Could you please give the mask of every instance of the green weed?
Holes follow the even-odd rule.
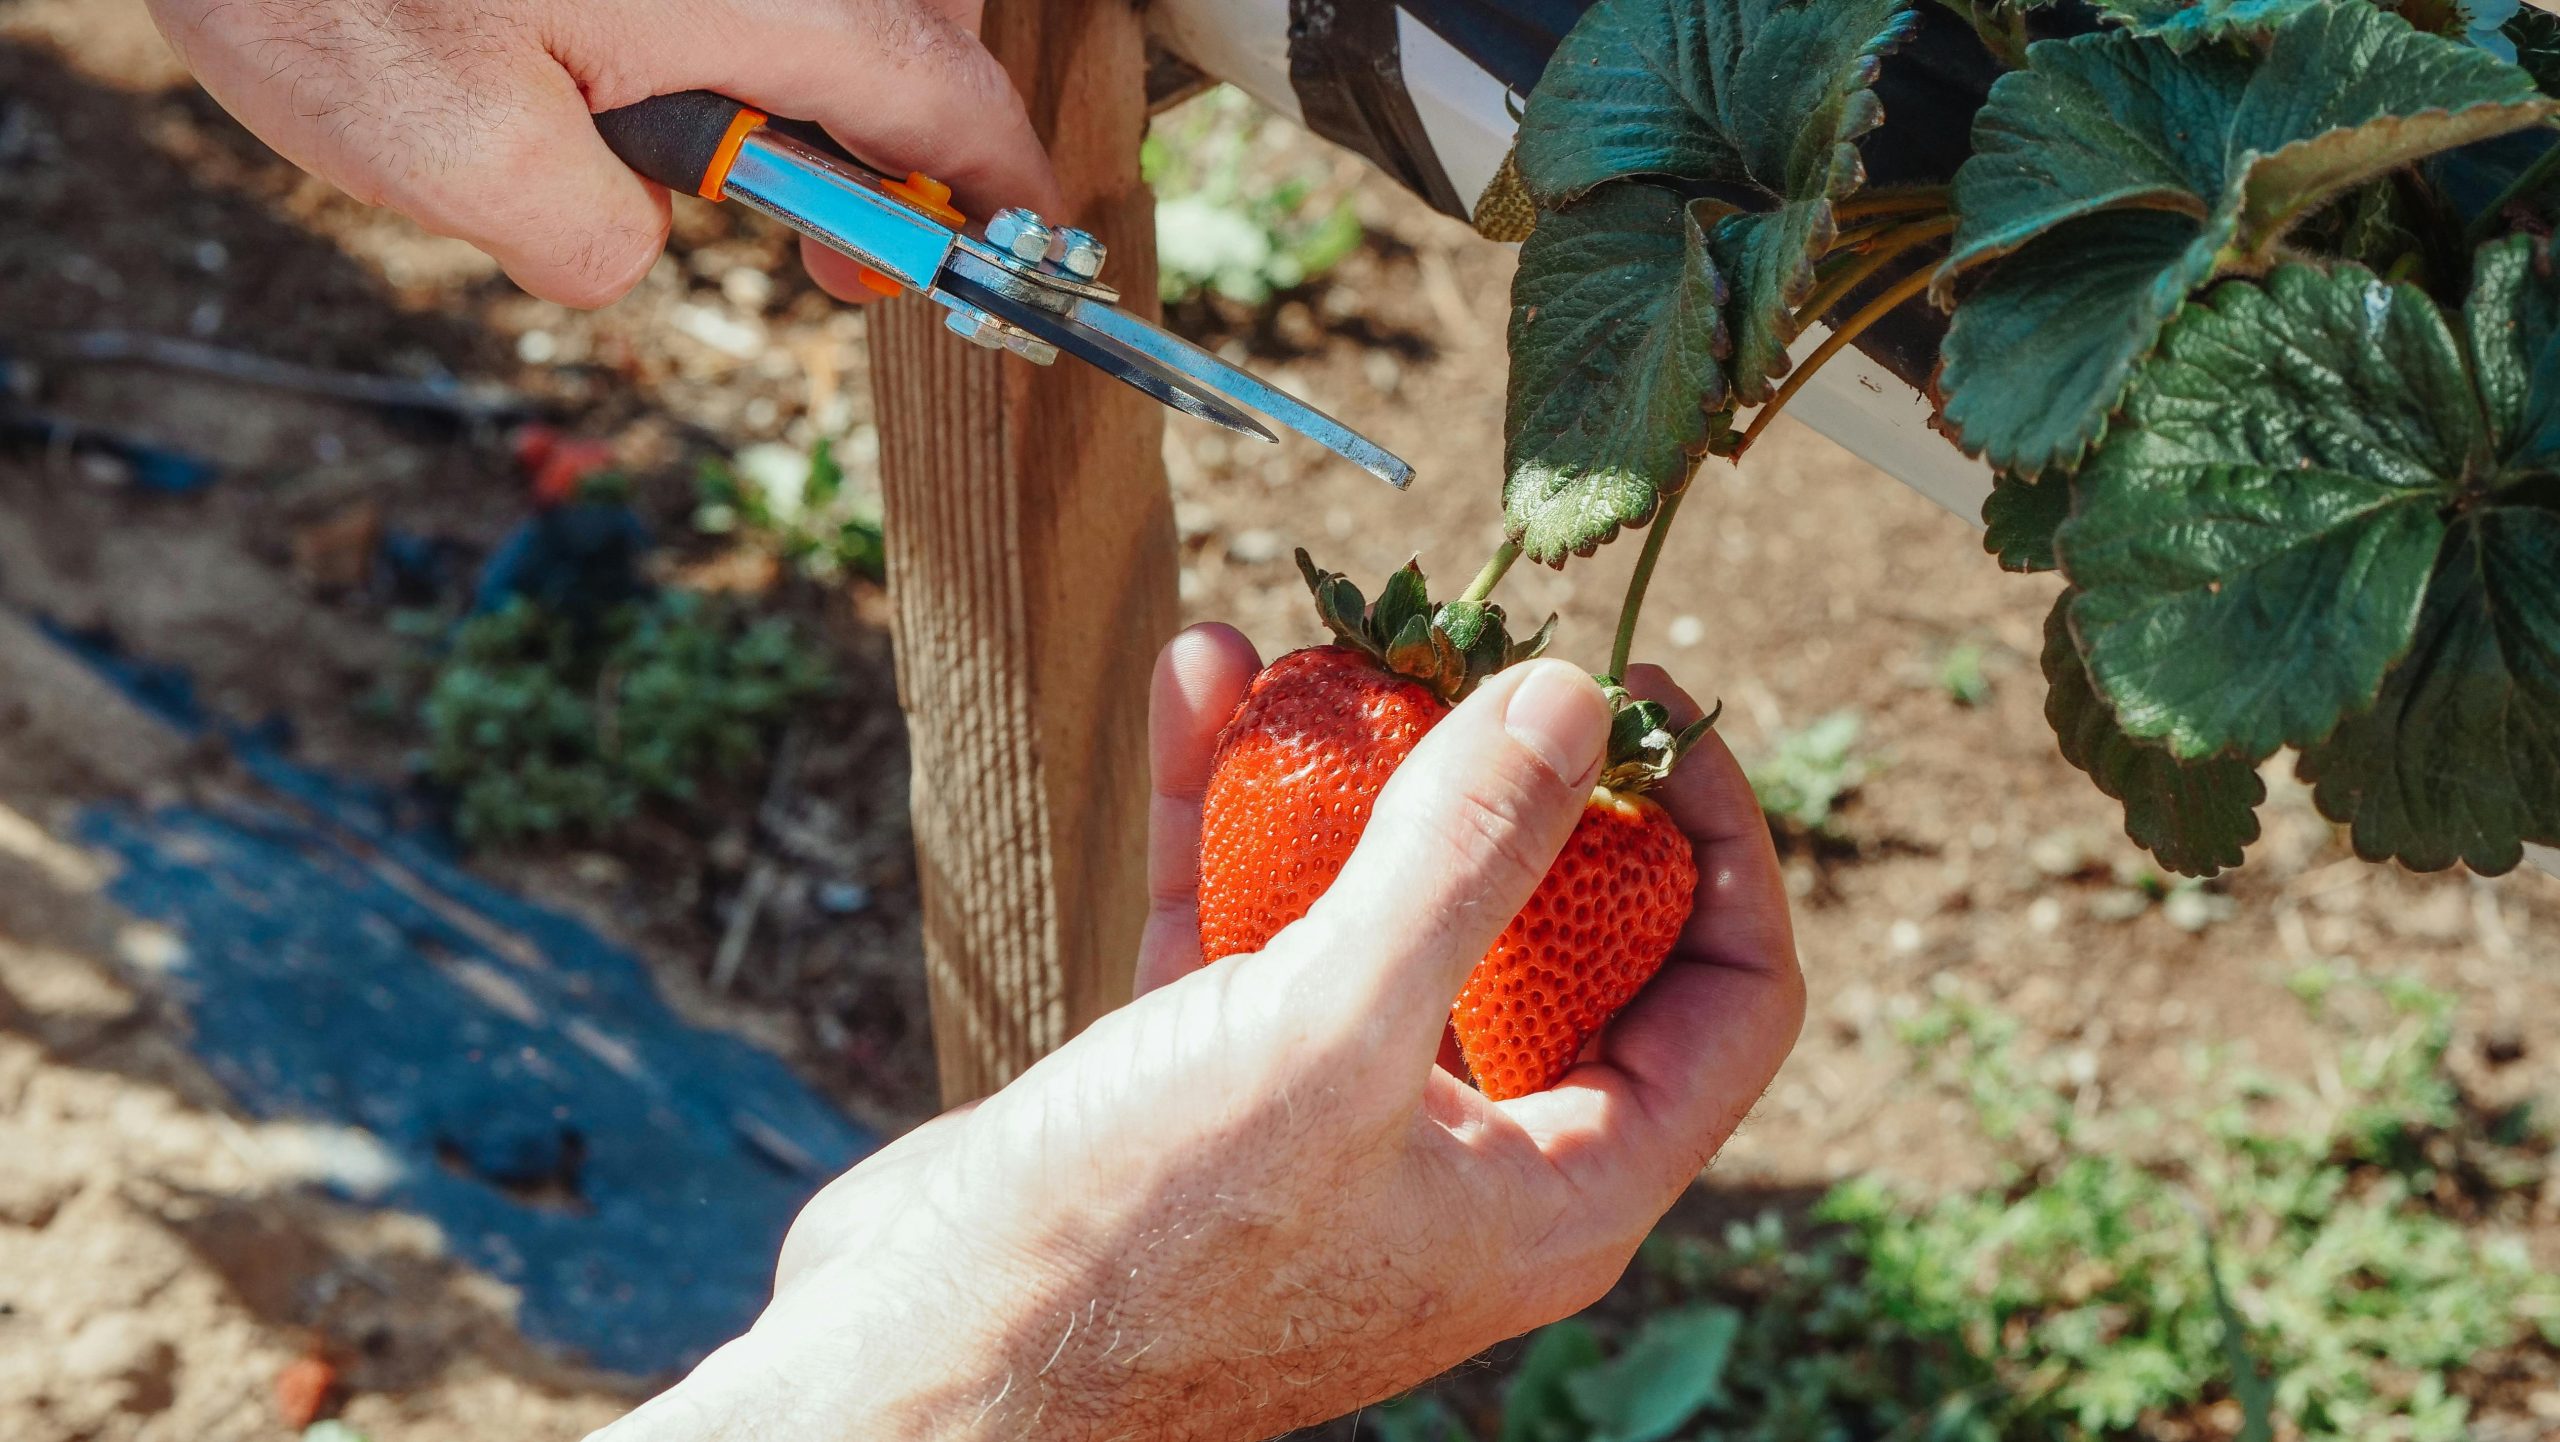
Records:
[[[804,458],[788,447],[757,447],[731,462],[707,461],[697,475],[696,529],[706,534],[735,536],[769,548],[809,578],[824,582],[852,574],[880,580],[885,565],[885,540],[878,498],[846,484],[847,476],[831,441],[822,438]]]
[[[1157,196],[1157,239],[1161,295],[1170,304],[1211,291],[1242,305],[1257,306],[1323,275],[1358,248],[1364,235],[1348,194],[1329,185],[1322,165],[1275,162],[1270,153],[1291,127],[1238,90],[1223,85],[1158,117],[1142,147],[1142,173]]]
[[[1856,711],[1843,710],[1827,714],[1803,728],[1780,735],[1763,760],[1747,768],[1749,780],[1764,812],[1808,834],[1829,835],[1836,805],[1872,775],[1874,764],[1856,750],[1864,725]]]
[[[825,662],[780,619],[743,620],[692,592],[670,591],[610,614],[600,626],[581,627],[521,600],[459,627],[426,692],[420,713],[426,733],[423,770],[455,795],[457,829],[468,843],[509,842],[567,831],[603,833],[629,820],[647,803],[696,801],[708,781],[740,772],[761,754],[772,731],[796,706],[827,689]]]
[[[2520,1219],[2540,1184],[2543,1144],[2528,1116],[2475,1116],[2445,1070],[2450,1000],[2419,985],[2328,974],[2296,984],[2336,1044],[2318,1088],[2196,1057],[2197,1115],[2184,1121],[2136,1111],[2089,1114],[2061,1060],[2025,1056],[2010,1018],[1950,994],[1905,1030],[1923,1078],[1961,1099],[2001,1169],[1994,1185],[1930,1201],[1865,1179],[1838,1185],[1800,1227],[1771,1214],[1730,1229],[1720,1246],[1665,1236],[1648,1245],[1640,1275],[1656,1306],[1608,1345],[1592,1322],[1568,1320],[1533,1337],[1508,1387],[1499,1442],[1852,1442],[2059,1442],[2162,1435],[2449,1442],[2470,1434],[2459,1382],[2467,1365],[2553,1331],[2560,1281],[2535,1269],[2505,1224]],[[1386,1410],[1368,1433],[1395,1442],[1450,1442],[1471,1436],[1448,1407],[1426,1395]]]

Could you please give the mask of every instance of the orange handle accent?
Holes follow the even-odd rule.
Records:
[[[703,176],[698,193],[704,199],[717,202],[723,199],[726,179],[746,139],[766,124],[768,116],[750,108],[743,108],[732,120]]]

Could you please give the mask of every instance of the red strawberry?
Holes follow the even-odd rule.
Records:
[[[1484,677],[1543,648],[1547,631],[1519,646],[1509,644],[1499,607],[1463,602],[1432,608],[1419,567],[1410,563],[1390,579],[1373,612],[1347,577],[1318,571],[1302,550],[1297,558],[1337,643],[1293,652],[1266,666],[1222,732],[1204,805],[1200,897],[1201,938],[1206,961],[1261,949],[1282,928],[1301,917],[1338,874],[1364,829],[1382,785],[1426,731]]]
[[[1665,777],[1714,720],[1711,716],[1676,736],[1668,731],[1665,709],[1609,687],[1616,714],[1608,762],[1578,824],[1536,891],[1471,974],[1453,1011],[1453,1025],[1468,1069],[1484,1095],[1499,1101],[1544,1090],[1569,1070],[1586,1041],[1660,969],[1690,916],[1698,877],[1691,845],[1666,812],[1642,792]]]
[[[1457,699],[1486,676],[1543,648],[1547,630],[1520,648],[1507,645],[1495,608],[1428,607],[1419,568],[1409,565],[1392,580],[1373,613],[1346,578],[1317,572],[1302,551],[1298,558],[1338,643],[1290,653],[1263,670],[1222,732],[1204,805],[1200,913],[1204,957],[1210,961],[1258,949],[1308,910],[1346,863],[1389,776]],[[1471,974],[1451,1017],[1461,1053],[1478,1087],[1496,1101],[1544,1090],[1562,1076],[1592,1035],[1660,969],[1689,918],[1698,876],[1688,840],[1645,791],[1662,780],[1714,722],[1713,715],[1674,735],[1665,709],[1612,684],[1607,688],[1615,714],[1607,760],[1580,822],[1533,895]]]

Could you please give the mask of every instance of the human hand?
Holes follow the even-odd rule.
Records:
[[[1524,903],[1578,818],[1600,762],[1608,716],[1598,688],[1568,664],[1538,661],[1498,675],[1435,727],[1398,771],[1336,886],[1264,951],[1201,968],[1194,893],[1201,806],[1214,739],[1257,667],[1251,647],[1231,629],[1199,626],[1166,649],[1154,681],[1153,908],[1140,968],[1143,992],[991,1098],[914,1131],[828,1187],[802,1214],[783,1250],[775,1299],[750,1332],[594,1442],[840,1439],[1260,1439],[1394,1395],[1499,1340],[1581,1309],[1612,1285],[1651,1226],[1731,1134],[1792,1047],[1804,1010],[1786,903],[1766,825],[1731,754],[1710,737],[1655,794],[1694,841],[1701,879],[1694,918],[1663,970],[1554,1090],[1494,1104],[1435,1064],[1454,995],[1504,924]],[[1660,672],[1640,667],[1630,685],[1692,721],[1698,710]]]
[[[277,152],[366,202],[394,207],[430,231],[477,244],[533,295],[574,306],[603,306],[635,286],[662,250],[669,227],[669,198],[614,157],[592,125],[592,114],[685,89],[712,89],[775,114],[819,122],[853,152],[892,174],[922,168],[953,186],[962,206],[1020,205],[1059,214],[1058,188],[1016,90],[976,35],[984,0],[339,0],[148,0],[162,31],[209,93]],[[867,298],[848,258],[805,245],[812,275],[840,297]]]

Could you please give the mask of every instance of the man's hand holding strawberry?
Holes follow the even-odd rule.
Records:
[[[1496,673],[1432,725],[1394,772],[1337,880],[1261,949],[1202,967],[1199,920],[1201,810],[1218,738],[1258,669],[1251,647],[1233,630],[1204,625],[1179,636],[1159,661],[1154,689],[1153,913],[1138,966],[1142,994],[992,1097],[920,1128],[841,1178],[810,1204],[784,1247],[775,1299],[754,1328],[598,1442],[839,1439],[1260,1439],[1390,1397],[1497,1341],[1578,1310],[1613,1284],[1646,1232],[1730,1136],[1794,1043],[1804,1007],[1785,898],[1766,824],[1731,754],[1709,734],[1650,793],[1687,837],[1698,875],[1695,908],[1664,966],[1551,1089],[1494,1102],[1438,1065],[1454,1002],[1586,815],[1613,719],[1600,687],[1568,663],[1534,660]],[[1686,727],[1698,711],[1660,672],[1638,667],[1629,682]]]

